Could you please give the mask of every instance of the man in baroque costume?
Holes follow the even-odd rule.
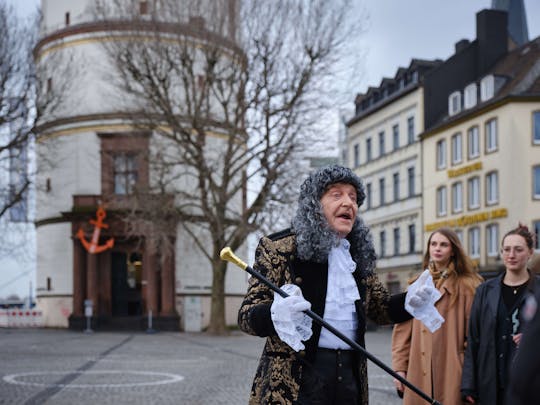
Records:
[[[282,298],[253,276],[250,280],[247,293],[239,311],[238,324],[243,332],[267,338],[254,380],[249,403],[254,405],[271,404],[368,404],[368,386],[366,358],[320,325],[312,324],[311,320],[303,311],[310,308],[327,322],[363,347],[367,317],[378,324],[389,324],[408,320],[412,316],[404,309],[405,293],[391,296],[375,274],[376,257],[370,232],[357,213],[365,198],[364,188],[360,179],[348,168],[333,165],[324,167],[310,174],[301,186],[297,210],[293,218],[291,228],[262,238],[256,250],[254,269],[288,293],[290,297]],[[421,306],[424,296],[418,296]]]

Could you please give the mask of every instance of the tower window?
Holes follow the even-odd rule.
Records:
[[[132,194],[137,181],[137,173],[138,175],[136,157],[134,154],[118,153],[113,156],[114,162],[114,172],[113,176],[114,180],[114,194],[123,195],[128,194]]]

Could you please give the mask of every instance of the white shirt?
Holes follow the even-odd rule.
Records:
[[[358,324],[354,302],[360,298],[356,283],[352,274],[356,268],[356,263],[353,261],[349,251],[350,244],[346,239],[342,239],[338,246],[331,249],[328,259],[328,275],[326,299],[323,319],[352,340],[355,341]],[[318,346],[323,348],[338,349],[351,349],[351,347],[322,326]]]

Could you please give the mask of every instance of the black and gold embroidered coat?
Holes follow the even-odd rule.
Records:
[[[241,330],[247,333],[267,338],[252,387],[249,404],[253,405],[274,404],[294,404],[298,396],[304,368],[311,365],[316,356],[321,326],[313,322],[313,336],[305,343],[306,349],[297,353],[277,336],[271,319],[270,308],[273,301],[273,291],[252,276],[249,282],[248,291],[239,311],[238,323]],[[312,311],[323,317],[327,286],[328,264],[302,261],[296,258],[296,237],[288,230],[261,239],[256,251],[254,269],[262,274],[276,285],[281,286],[288,283],[299,285],[304,296],[312,305]],[[404,310],[404,293],[390,297],[386,289],[373,273],[364,278],[358,269],[353,274],[357,283],[361,299],[356,304],[358,323],[357,342],[364,347],[364,335],[367,317],[379,324],[399,322],[410,319],[410,315]],[[361,393],[359,405],[368,405],[367,365],[365,357],[358,353],[357,360],[356,375]]]

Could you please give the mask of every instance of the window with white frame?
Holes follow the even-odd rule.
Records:
[[[486,175],[486,204],[490,205],[498,203],[498,172],[491,172]]]
[[[385,135],[384,131],[382,131],[378,134],[379,142],[379,156],[383,156],[385,153]]]
[[[386,253],[386,235],[384,230],[382,231],[381,231],[379,235],[380,241],[380,257],[384,257]]]
[[[447,140],[443,139],[438,141],[436,145],[436,149],[437,169],[445,169],[446,167],[446,141]]]
[[[358,167],[360,164],[360,148],[359,144],[355,144],[353,148],[353,155],[354,167]]]
[[[533,143],[536,144],[540,144],[540,111],[537,111],[533,112]]]
[[[410,253],[414,253],[415,250],[416,236],[415,224],[412,224],[408,226],[409,240],[409,247],[408,252]]]
[[[472,258],[476,258],[480,257],[480,229],[476,227],[469,229],[468,236],[469,256]]]
[[[397,150],[399,147],[399,126],[400,125],[396,124],[392,127],[393,148],[393,150]]]
[[[460,112],[461,110],[461,93],[458,91],[451,93],[448,99],[448,111],[450,116],[454,115]]]
[[[462,182],[457,182],[453,184],[452,185],[452,209],[453,213],[458,213],[462,211],[463,209],[463,186]]]
[[[408,197],[413,197],[415,194],[415,168],[413,167],[409,167],[408,170]]]
[[[474,209],[479,208],[480,204],[480,182],[479,177],[473,177],[468,180],[468,209]]]
[[[394,256],[395,256],[399,255],[400,247],[400,229],[401,228],[397,227],[393,229],[394,247],[394,253],[393,251]]]
[[[412,116],[407,119],[407,132],[408,144],[410,144],[414,142],[415,138],[414,117],[414,116]]]
[[[366,143],[366,161],[368,162],[372,160],[372,143],[371,138],[367,138]]]
[[[489,153],[498,150],[498,140],[497,119],[495,118],[486,122],[485,127],[485,133],[486,153]]]
[[[480,85],[480,98],[482,102],[487,100],[493,97],[494,95],[495,80],[493,75],[488,75],[481,80]]]
[[[475,126],[468,129],[468,158],[471,159],[478,157],[480,154],[479,133],[478,126]]]
[[[461,133],[457,133],[452,136],[451,141],[451,150],[452,164],[454,165],[458,164],[462,162],[462,135]]]
[[[472,83],[465,87],[464,92],[464,108],[468,109],[474,107],[477,103],[477,87],[475,83]]]
[[[399,182],[400,182],[399,176],[399,172],[397,172],[393,174],[393,200],[395,201],[399,201],[400,189],[399,185],[400,186]]]
[[[455,232],[458,238],[462,245],[464,244],[463,233],[463,231],[459,229],[456,229]]]
[[[366,209],[371,209],[372,207],[372,185],[371,183],[367,183],[366,186]]]
[[[537,166],[533,167],[533,198],[536,199],[540,199],[540,166]]]
[[[499,241],[498,240],[498,233],[499,233],[497,224],[491,224],[486,227],[486,242],[487,252],[488,256],[493,257],[498,255],[498,246]]]
[[[446,215],[447,211],[447,190],[446,186],[442,186],[437,189],[436,195],[437,193],[436,203],[437,201],[437,214],[438,216],[442,216]]]
[[[379,202],[381,206],[385,204],[385,180],[384,178],[380,178],[379,181],[379,188],[380,192],[379,194],[380,200]]]

